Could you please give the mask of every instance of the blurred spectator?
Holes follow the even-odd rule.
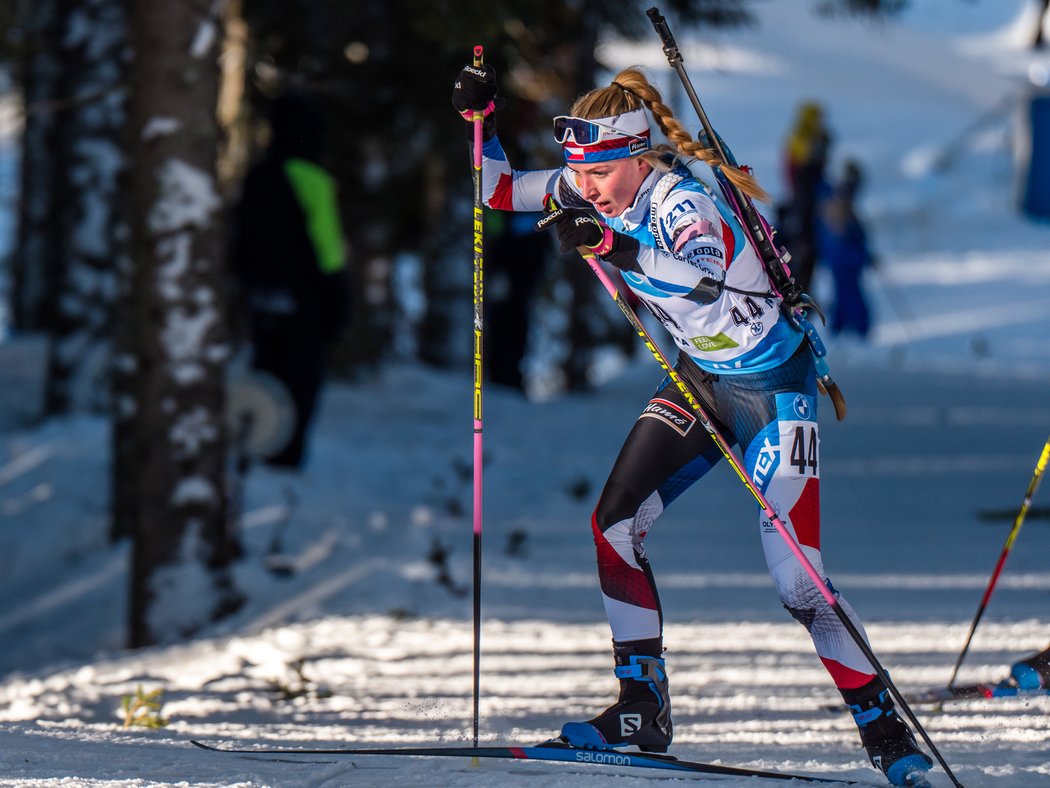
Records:
[[[537,286],[542,277],[551,248],[550,237],[535,232],[535,225],[542,213],[508,213],[488,211],[486,215],[486,231],[493,239],[486,259],[492,266],[492,279],[486,293],[486,313],[485,362],[489,381],[525,392],[526,383],[523,371],[523,362],[526,355],[532,307]]]
[[[832,140],[831,135],[825,124],[823,108],[815,101],[806,101],[799,106],[794,123],[785,142],[784,159],[786,180],[789,192],[786,204],[781,206],[778,216],[778,234],[791,255],[790,269],[795,281],[808,293],[814,269],[818,257],[817,214],[820,201],[827,196],[828,188],[825,178],[825,168]]]
[[[252,367],[271,374],[286,386],[296,409],[296,424],[286,447],[263,459],[269,464],[297,469],[303,466],[307,433],[322,382],[327,345],[338,336],[349,315],[350,293],[347,278],[347,250],[340,222],[334,178],[320,165],[324,142],[322,115],[313,100],[300,93],[285,93],[272,102],[269,113],[271,140],[263,156],[248,172],[233,219],[231,264],[240,286],[241,302],[247,314],[252,351]]]
[[[834,284],[834,297],[829,326],[832,333],[853,332],[864,340],[870,329],[870,310],[863,290],[862,277],[864,269],[874,265],[875,261],[869,249],[866,232],[856,212],[855,199],[863,181],[863,172],[857,161],[849,160],[844,163],[842,177],[835,186],[831,195],[821,206],[819,217],[819,243],[822,263],[828,267]]]

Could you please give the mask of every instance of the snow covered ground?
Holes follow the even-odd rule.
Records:
[[[359,384],[327,388],[310,467],[301,479],[259,467],[249,476],[243,534],[249,552],[236,575],[249,600],[240,613],[193,642],[135,652],[122,651],[127,550],[106,542],[106,426],[87,416],[6,431],[0,451],[0,786],[459,786],[606,785],[696,779],[603,766],[371,757],[272,762],[198,752],[189,739],[278,745],[467,744],[472,739],[471,454],[470,373],[397,366]],[[864,206],[884,266],[869,282],[879,319],[871,343],[829,339],[831,368],[850,405],[846,422],[835,422],[825,399],[822,420],[824,556],[831,577],[862,615],[875,651],[904,692],[946,683],[1050,429],[1050,227],[1017,217],[1012,115],[988,110],[1022,98],[1024,74],[1050,58],[1023,49],[1034,2],[927,0],[897,22],[816,21],[801,0],[757,4],[763,25],[684,46],[687,65],[715,126],[775,193],[778,144],[799,97],[822,99],[837,133],[836,156],[862,156],[873,176]],[[651,357],[641,352],[595,394],[534,403],[492,387],[486,389],[481,741],[488,744],[535,743],[604,706],[614,694],[607,630],[595,579],[588,515],[621,440],[660,376]],[[839,701],[803,630],[780,608],[760,555],[754,502],[724,466],[665,512],[648,542],[663,601],[676,723],[675,753],[684,758],[880,783],[862,755],[849,715],[826,708]],[[1050,784],[1050,698],[959,702],[939,712],[915,708],[921,722],[963,785],[1002,788]],[[960,674],[960,681],[1001,679],[1012,660],[1048,645],[1050,591],[1049,483],[1037,494]],[[160,689],[165,728],[124,727],[121,701]],[[662,71],[660,48],[651,40],[642,47],[611,43],[602,56],[613,65],[641,62]],[[758,781],[719,777],[731,786]],[[272,547],[284,560],[275,573]]]

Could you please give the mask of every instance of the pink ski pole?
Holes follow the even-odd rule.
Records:
[[[481,628],[481,562],[482,528],[483,417],[482,410],[483,358],[483,215],[482,180],[483,112],[475,112],[473,116],[473,184],[474,188],[473,219],[473,302],[474,309],[473,410],[474,429],[473,452],[473,720],[473,745],[478,747],[480,716],[480,650]],[[480,67],[483,62],[483,47],[477,44],[474,48],[473,66]]]

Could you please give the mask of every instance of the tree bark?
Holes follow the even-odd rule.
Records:
[[[12,308],[14,328],[25,331],[43,331],[53,326],[55,300],[49,295],[58,292],[62,264],[61,233],[56,231],[56,209],[61,193],[60,183],[65,162],[59,157],[61,130],[54,110],[63,91],[63,70],[61,60],[60,38],[63,27],[61,0],[38,0],[24,21],[26,37],[21,69],[26,116],[22,140],[21,193],[18,237],[12,263]]]
[[[230,352],[225,321],[223,243],[218,220],[222,207],[216,186],[218,68],[216,58],[220,21],[207,17],[207,5],[132,0],[132,38],[135,55],[130,112],[134,166],[131,172],[133,287],[135,482],[137,499],[131,579],[130,645],[136,647],[183,638],[235,609],[241,601],[228,572],[233,547],[227,539],[224,400],[224,368]]]
[[[114,300],[117,260],[122,256],[122,239],[127,237],[118,213],[117,180],[125,162],[121,136],[124,125],[126,17],[124,0],[44,0],[26,11],[27,46],[22,71],[25,80],[26,124],[23,140],[23,182],[19,237],[14,265],[14,310],[17,329],[46,332],[51,339],[44,412],[55,415],[82,405],[102,407],[108,397],[105,383]]]

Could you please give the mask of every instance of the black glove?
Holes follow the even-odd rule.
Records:
[[[494,102],[497,95],[496,72],[492,65],[485,64],[478,66],[468,65],[462,69],[455,82],[452,97],[452,105],[466,120],[473,121],[473,112],[482,112],[487,115],[494,111]]]
[[[452,97],[452,104],[459,114],[468,121],[467,132],[468,141],[473,141],[473,127],[474,113],[478,111],[483,113],[483,138],[486,142],[497,135],[495,109],[502,104],[502,99],[497,98],[497,89],[495,69],[489,63],[478,66],[469,65],[463,68],[455,82]]]
[[[589,248],[599,246],[605,238],[605,227],[596,220],[592,211],[578,208],[556,208],[537,222],[536,231],[545,231],[554,227],[560,244],[560,254],[566,254],[581,246]]]
[[[596,255],[624,270],[638,270],[637,257],[640,243],[632,237],[614,231],[598,221],[591,210],[576,208],[556,208],[536,223],[537,232],[554,228],[558,236],[561,254],[565,254],[581,246],[590,249]]]

